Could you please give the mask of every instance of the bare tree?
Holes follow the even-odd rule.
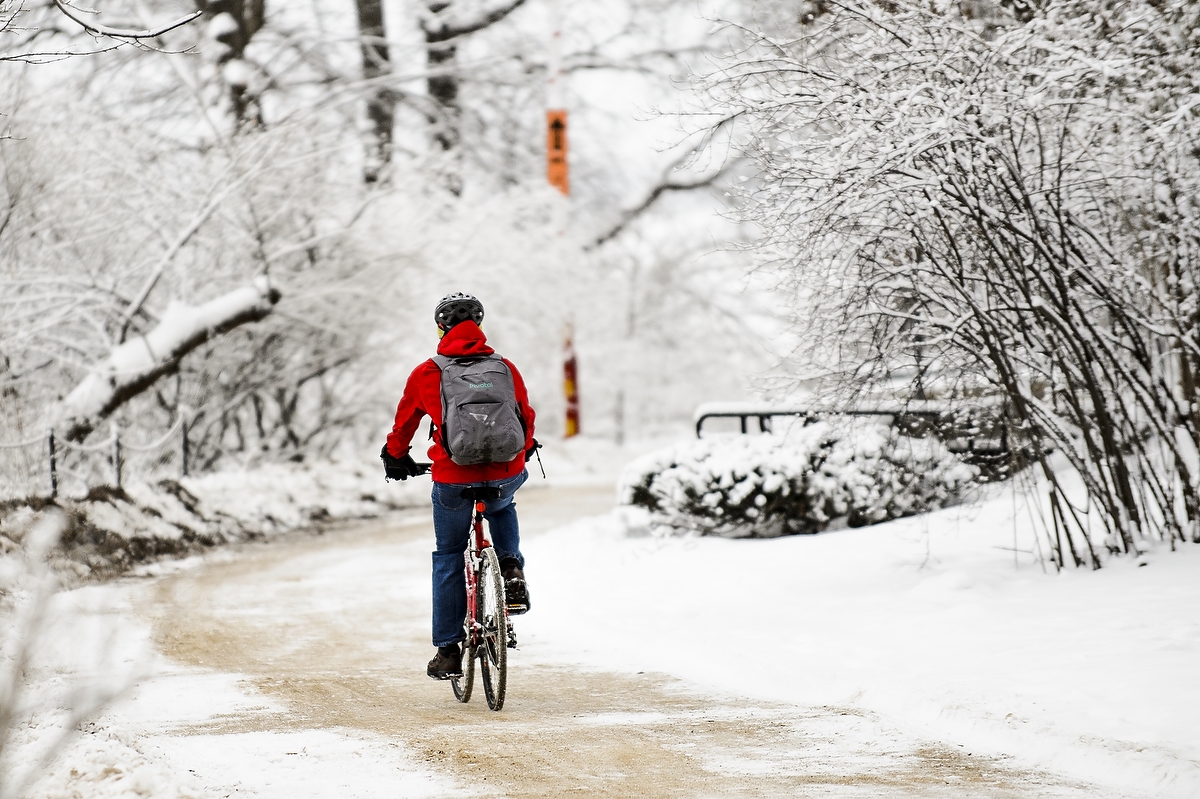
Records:
[[[449,0],[431,0],[418,20],[425,44],[426,78],[426,98],[419,100],[401,91],[394,80],[388,80],[393,68],[388,40],[388,32],[382,0],[356,0],[363,77],[366,82],[366,110],[368,129],[366,133],[364,179],[368,184],[378,181],[382,170],[390,163],[397,104],[402,95],[411,103],[419,105],[431,128],[431,140],[438,149],[445,151],[453,150],[459,143],[459,77],[456,60],[459,42],[464,37],[498,23],[523,4],[525,0],[511,0],[495,9],[480,11],[477,16],[465,19],[458,18]],[[460,175],[448,178],[455,192],[461,189]]]
[[[182,415],[196,428],[195,455],[214,465],[240,445],[208,431],[222,416],[262,432],[248,437],[243,449],[264,458],[280,450],[299,455],[337,440],[373,395],[351,380],[362,340],[374,324],[358,250],[349,240],[365,206],[357,186],[341,182],[329,156],[343,151],[344,130],[317,117],[280,122],[265,130],[245,131],[202,153],[118,120],[110,124],[84,106],[61,112],[54,104],[29,103],[13,114],[14,138],[0,142],[0,359],[7,443],[24,439],[56,420],[60,441],[82,441],[105,420],[137,428],[143,441],[178,425]]]
[[[617,229],[597,257],[619,268],[597,268],[572,237],[557,242],[553,264],[543,252],[550,199],[542,182],[543,33],[516,12],[521,3],[459,0],[408,18],[420,43],[407,53],[389,37],[382,4],[356,6],[362,39],[323,27],[320,9],[303,3],[282,13],[248,2],[204,4],[209,35],[199,43],[203,60],[130,49],[78,66],[61,85],[29,93],[12,117],[16,138],[0,142],[0,375],[12,431],[0,444],[43,435],[53,408],[90,447],[112,426],[137,429],[134,440],[153,440],[186,421],[194,468],[320,455],[369,435],[393,398],[379,373],[378,342],[405,353],[411,338],[398,332],[396,308],[420,301],[469,265],[449,244],[460,242],[464,217],[485,226],[474,261],[491,264],[502,250],[505,266],[475,277],[502,293],[534,281],[558,288],[539,295],[542,304],[570,295],[581,308],[608,297],[593,329],[581,321],[581,352],[625,321],[627,298],[668,285],[681,293],[670,314],[692,308],[655,346],[656,363],[676,364],[688,330],[712,333],[714,347],[725,347],[741,301],[703,302],[717,271],[737,275],[731,262],[710,273],[694,267],[695,240],[684,246],[639,240],[655,226],[634,223],[661,208],[677,211],[689,185],[702,192],[713,175],[709,170],[661,171],[657,152],[635,165],[610,163],[603,151],[578,160],[575,202],[581,220],[594,214],[601,234]],[[663,3],[635,0],[639,15],[600,34],[577,23],[567,70],[622,70],[664,93],[700,48],[651,25]],[[233,296],[248,300],[239,312],[171,337],[164,335],[183,318]],[[354,127],[365,96],[371,126],[366,177],[389,185],[368,191],[361,185]],[[388,162],[406,123],[430,146],[399,163]],[[629,407],[658,419],[679,414],[681,406],[630,393]],[[528,314],[533,299],[523,290],[497,295]],[[467,179],[487,189],[470,198],[452,194]],[[544,336],[527,331],[522,346],[544,347]],[[594,402],[612,405],[597,379]],[[168,34],[171,43],[186,46],[188,37]],[[720,312],[719,327],[704,317]]]
[[[647,212],[667,194],[694,191],[713,187],[729,176],[737,167],[738,159],[725,160],[715,166],[697,171],[685,169],[694,158],[691,153],[686,152],[670,163],[663,171],[661,176],[635,205],[621,210],[617,220],[597,235],[589,245],[589,249],[601,246],[618,236],[633,222]]]

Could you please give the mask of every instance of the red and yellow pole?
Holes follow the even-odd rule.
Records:
[[[579,434],[580,430],[580,419],[577,374],[577,362],[573,342],[572,331],[568,328],[565,341],[564,352],[564,393],[566,401],[565,438],[569,438]]]
[[[547,103],[546,124],[547,181],[565,196],[569,194],[568,134],[567,128],[568,115],[564,107],[563,74],[561,51],[561,20],[558,0],[550,0],[551,30],[546,98]],[[580,415],[578,389],[577,361],[573,343],[573,328],[568,324],[565,334],[563,365],[565,406],[565,438],[570,438],[580,434]]]

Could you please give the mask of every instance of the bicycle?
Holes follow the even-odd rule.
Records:
[[[504,583],[497,556],[483,527],[484,500],[500,498],[500,490],[496,487],[475,487],[461,490],[462,496],[475,502],[472,520],[472,535],[464,555],[467,595],[467,614],[464,624],[465,638],[463,646],[463,675],[450,681],[456,699],[464,704],[470,700],[473,688],[475,663],[478,659],[487,704],[492,711],[499,711],[504,705],[507,679],[507,648],[515,644],[509,622]]]
[[[481,486],[462,489],[460,496],[475,501],[471,523],[472,529],[464,555],[467,601],[462,660],[462,676],[449,681],[458,702],[467,703],[472,696],[476,658],[479,662],[486,701],[491,710],[499,711],[504,705],[507,680],[507,648],[517,645],[508,617],[508,608],[503,578],[496,553],[483,527],[485,500],[498,499],[501,493],[498,487]],[[419,464],[422,473],[429,472],[430,464]]]
[[[458,702],[468,703],[473,691],[475,661],[478,657],[486,700],[490,710],[499,711],[504,705],[507,679],[507,649],[516,647],[515,635],[508,618],[509,613],[503,577],[497,556],[488,535],[483,530],[485,500],[498,499],[502,493],[498,487],[482,486],[463,488],[460,496],[474,501],[471,536],[464,554],[467,600],[462,660],[462,676],[449,681]],[[427,474],[433,465],[420,462],[418,474]],[[512,609],[519,614],[528,608],[517,606]]]

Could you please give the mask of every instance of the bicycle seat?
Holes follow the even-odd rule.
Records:
[[[501,495],[501,491],[499,487],[470,487],[461,490],[461,497],[473,500],[481,500],[498,499]]]

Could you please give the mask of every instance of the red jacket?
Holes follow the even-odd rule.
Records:
[[[501,480],[518,475],[525,467],[524,454],[507,463],[460,465],[451,460],[442,445],[441,371],[431,358],[416,367],[410,375],[397,409],[394,426],[387,438],[388,453],[400,458],[409,451],[412,438],[423,416],[429,415],[436,428],[428,454],[432,461],[432,480],[447,483],[466,483]],[[454,326],[439,342],[436,353],[443,356],[488,355],[495,351],[486,343],[486,336],[473,321],[464,321]],[[526,426],[526,450],[532,446],[535,414],[529,403],[526,387],[520,374],[512,363],[504,359],[512,373],[518,407]]]

